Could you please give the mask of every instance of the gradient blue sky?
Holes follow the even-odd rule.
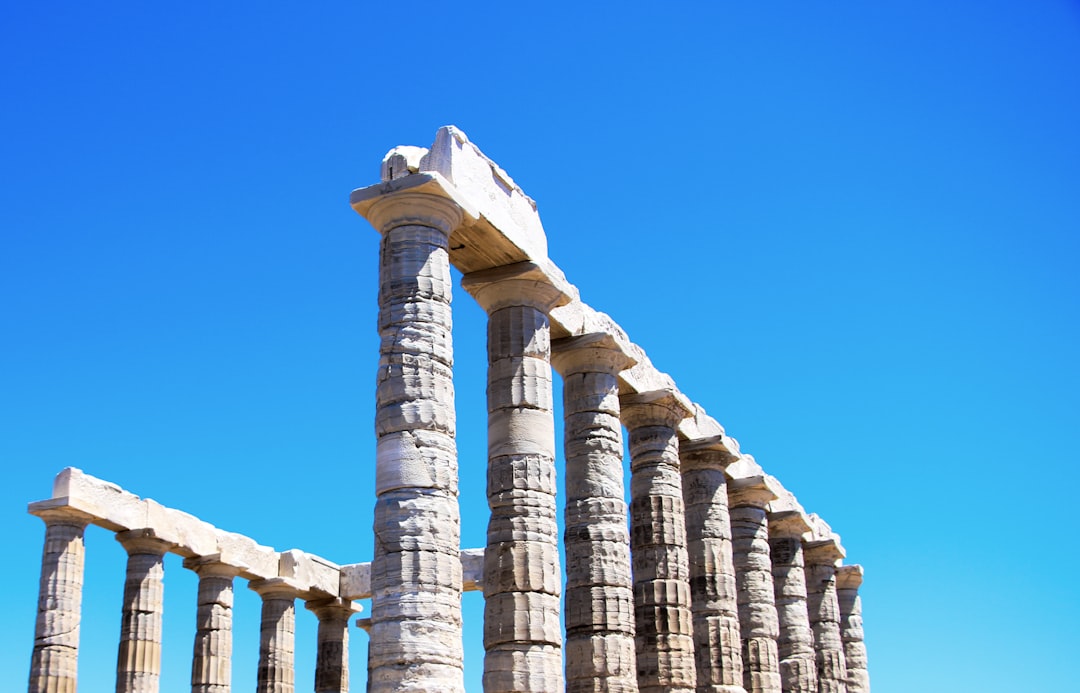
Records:
[[[394,144],[428,145],[439,125],[457,124],[537,200],[554,258],[590,305],[609,313],[766,468],[842,534],[851,561],[865,565],[865,619],[874,691],[1075,691],[1078,557],[1072,547],[1080,376],[1080,2],[900,2],[649,3],[581,7],[565,3],[317,3],[139,4],[9,3],[0,16],[0,176],[0,393],[0,511],[6,531],[6,613],[0,633],[0,670],[21,683],[29,663],[43,526],[24,506],[49,495],[53,474],[70,465],[280,549],[299,547],[343,564],[371,557],[377,234],[346,205],[349,190],[377,182],[379,159]],[[464,544],[482,546],[485,526],[484,315],[460,289],[454,306]],[[124,552],[105,530],[89,530],[81,692],[112,691]],[[172,557],[167,565],[164,693],[187,690],[196,580]],[[259,600],[238,581],[235,690],[254,688]],[[479,595],[467,595],[467,681],[480,690]],[[298,627],[299,691],[311,686],[315,618],[301,609]],[[366,635],[353,631],[353,689],[364,690]]]

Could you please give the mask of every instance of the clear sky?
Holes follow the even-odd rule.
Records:
[[[297,547],[341,563],[371,560],[378,234],[346,204],[349,190],[377,182],[380,158],[394,144],[428,145],[440,125],[455,123],[537,200],[553,257],[589,304],[609,314],[764,466],[842,535],[851,562],[865,565],[864,606],[872,683],[877,691],[1073,691],[1080,614],[1072,533],[1080,404],[1080,4],[1074,0],[886,1],[870,3],[399,3],[8,3],[0,17],[0,326],[0,516],[6,535],[0,667],[18,691],[29,667],[43,526],[24,505],[48,496],[54,473],[69,465],[282,550]],[[482,546],[485,527],[484,315],[460,289],[454,306],[464,544]],[[80,693],[112,690],[125,554],[107,531],[90,529]],[[174,556],[167,564],[164,693],[187,690],[196,580]],[[237,581],[235,690],[254,688],[259,599]],[[315,618],[299,610],[298,691],[311,686]],[[479,595],[469,594],[467,682],[480,690]],[[364,690],[366,635],[353,630],[353,689]]]

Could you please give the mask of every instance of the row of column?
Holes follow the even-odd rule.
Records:
[[[676,426],[691,413],[676,395],[665,391],[619,395],[617,374],[633,363],[606,334],[593,334],[551,343],[548,312],[570,300],[535,264],[524,262],[466,274],[462,284],[488,313],[488,500],[491,513],[485,555],[484,690],[489,691],[554,691],[572,691],[852,691],[867,691],[864,673],[848,680],[844,647],[861,641],[860,617],[847,615],[842,633],[834,556],[826,542],[804,546],[797,518],[777,518],[770,533],[768,507],[776,497],[762,477],[726,483],[724,468],[731,460],[718,439],[680,446]],[[380,324],[383,359],[380,366],[377,471],[380,499],[407,491],[411,503],[397,503],[393,516],[377,514],[372,623],[395,622],[394,639],[372,630],[371,672],[389,661],[396,669],[369,682],[370,691],[461,690],[460,610],[432,621],[431,610],[398,608],[401,595],[433,594],[460,601],[460,574],[429,575],[422,570],[428,558],[451,550],[430,537],[458,540],[456,457],[453,448],[450,324],[449,235],[461,221],[461,212],[447,197],[401,191],[379,199],[366,214],[381,233]],[[565,649],[559,622],[560,580],[555,494],[556,484],[551,362],[563,374],[567,495],[564,539],[566,556]],[[383,588],[397,601],[379,599],[379,544],[389,534],[411,537],[409,566],[388,576]],[[623,503],[622,427],[628,428],[631,454],[631,507]],[[420,442],[437,440],[439,455],[426,455]],[[439,498],[437,511],[416,499]]]
[[[77,685],[77,663],[84,560],[84,530],[93,518],[72,508],[60,507],[34,512],[46,522],[38,611],[28,690],[32,693],[75,693]],[[128,553],[124,588],[116,686],[117,693],[154,693],[159,690],[162,632],[164,557],[174,546],[146,529],[119,532],[116,536]],[[229,693],[231,682],[233,582],[241,569],[220,562],[218,555],[185,559],[183,565],[199,574],[197,610],[191,677],[192,693]],[[248,586],[262,597],[260,652],[257,677],[259,693],[294,693],[294,638],[296,589],[281,578],[251,581]],[[319,619],[315,689],[317,693],[348,692],[348,621],[354,610],[350,601],[329,598],[306,601],[306,605]]]

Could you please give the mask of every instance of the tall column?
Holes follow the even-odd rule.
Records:
[[[807,607],[807,594],[802,543],[803,535],[811,531],[811,527],[803,513],[795,510],[770,512],[768,516],[769,539],[776,606],[779,622],[778,650],[780,671],[784,693],[817,693],[816,663],[813,637]]]
[[[592,334],[553,341],[553,363],[563,377],[566,477],[565,533],[566,577],[565,613],[567,693],[628,693],[637,692],[632,576],[623,473],[623,442],[617,374],[634,363],[608,334]]]
[[[692,412],[674,392],[663,390],[624,395],[621,399],[623,421],[629,430],[631,459],[631,545],[635,601],[636,651],[639,690],[645,693],[668,691],[692,692],[696,682],[684,505],[676,425]]]
[[[847,693],[866,693],[870,692],[867,655],[864,639],[861,610],[861,601],[858,592],[863,580],[863,568],[857,564],[837,567],[837,591],[841,622],[841,630],[847,675]]]
[[[534,263],[519,263],[465,275],[462,284],[488,313],[488,499],[490,510],[484,573],[485,618],[484,629],[485,656],[483,682],[485,691],[557,691],[563,689],[560,611],[561,576],[558,551],[554,434],[548,310],[569,300]]]
[[[192,693],[229,693],[231,685],[232,632],[234,595],[233,582],[241,569],[221,562],[219,554],[185,559],[183,563],[184,567],[196,572],[199,578],[197,597],[196,632],[194,641],[191,676]]]
[[[46,528],[42,557],[34,645],[31,661],[28,691],[32,693],[75,693],[77,685],[77,665],[85,552],[84,531],[92,517],[66,506],[57,506],[53,500],[31,504],[29,511],[44,520]]]
[[[454,398],[449,235],[462,220],[462,212],[454,202],[433,194],[405,191],[382,196],[366,210],[366,216],[381,233],[379,309],[380,357],[377,388],[375,545],[371,571],[372,604],[368,660],[370,693],[387,693],[401,690],[464,691],[461,610],[460,528]]]
[[[697,682],[698,693],[743,693],[743,671],[733,550],[725,468],[736,459],[724,445],[722,435],[695,441],[680,441],[680,456],[684,502],[686,507],[686,525]]]
[[[847,676],[843,645],[840,629],[840,615],[836,585],[836,564],[845,555],[837,540],[833,537],[808,542],[805,547],[809,615],[815,643],[819,693],[846,693],[846,680]]]
[[[128,555],[123,601],[121,635],[118,655],[116,693],[155,693],[159,690],[163,605],[164,554],[173,546],[156,536],[153,529],[135,529],[118,533],[115,538],[123,545]]]
[[[295,649],[295,607],[296,589],[280,578],[249,581],[249,587],[262,597],[259,658],[257,676],[257,693],[294,693],[295,679],[294,655]]]
[[[348,621],[356,611],[351,601],[338,598],[326,598],[307,601],[304,605],[318,617],[316,672],[315,676],[315,693],[349,693],[348,641]]]
[[[748,693],[780,693],[782,689],[778,658],[777,639],[779,633],[778,618],[775,604],[766,507],[777,495],[763,476],[733,479],[729,484],[729,495],[733,540],[733,545],[744,670],[744,686]]]

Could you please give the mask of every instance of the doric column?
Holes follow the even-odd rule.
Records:
[[[57,506],[53,500],[30,504],[29,511],[44,520],[46,528],[41,567],[34,645],[31,661],[28,689],[30,693],[75,693],[77,684],[77,666],[85,551],[84,532],[92,517],[66,506]]]
[[[462,284],[488,313],[488,501],[491,512],[485,556],[484,583],[485,608],[484,643],[486,652],[483,679],[485,691],[557,691],[563,689],[560,611],[561,574],[558,551],[554,434],[548,310],[569,300],[534,263],[519,263],[465,275]]]
[[[698,693],[743,693],[743,671],[733,550],[725,468],[736,459],[725,446],[722,436],[692,441],[680,441],[680,456],[685,509],[697,684]]]
[[[135,529],[118,533],[116,537],[128,554],[123,600],[121,633],[118,657],[116,689],[118,693],[155,693],[159,690],[163,604],[164,555],[172,545],[156,536],[153,529]]]
[[[812,530],[804,513],[795,510],[768,513],[769,539],[775,600],[779,623],[778,650],[780,671],[784,693],[817,693],[816,663],[813,637],[807,607],[807,594],[802,543],[803,536]]]
[[[641,693],[694,692],[696,682],[684,505],[676,425],[692,412],[674,392],[662,390],[625,395],[621,398],[622,418],[629,432],[631,459],[631,542],[634,587],[638,683]]]
[[[563,377],[566,475],[566,495],[564,546],[566,558],[566,586],[565,605],[567,693],[629,693],[638,691],[635,660],[633,589],[623,470],[623,442],[617,374],[634,363],[608,334],[591,334],[553,341],[553,363]]]
[[[196,572],[199,578],[197,597],[196,632],[194,641],[191,676],[192,693],[229,693],[231,685],[232,632],[234,595],[233,582],[241,569],[221,562],[219,554],[185,559],[183,563],[184,567]]]
[[[863,580],[863,568],[857,564],[837,567],[837,591],[841,622],[841,636],[843,642],[847,675],[847,693],[870,693],[868,670],[867,654],[864,639],[861,610],[861,601],[858,592]]]
[[[380,358],[377,382],[375,547],[371,570],[371,639],[368,650],[369,692],[378,693],[402,690],[463,691],[461,613],[460,525],[454,399],[449,235],[462,219],[462,211],[452,200],[425,192],[405,191],[386,194],[365,209],[365,215],[381,234],[379,307]]]
[[[315,693],[348,693],[349,687],[348,641],[348,622],[352,615],[358,611],[351,601],[339,598],[325,598],[307,601],[304,606],[313,612],[318,619],[316,668],[315,673]]]
[[[729,484],[729,499],[733,539],[733,546],[744,670],[744,686],[748,693],[780,693],[782,689],[777,650],[778,618],[775,604],[766,507],[777,495],[763,476],[755,476],[731,480]]]
[[[295,679],[294,655],[295,649],[295,608],[296,590],[282,578],[249,581],[249,587],[262,597],[259,658],[257,676],[257,693],[294,693]]]
[[[815,643],[819,693],[846,693],[846,669],[843,644],[840,629],[840,615],[836,585],[836,564],[845,555],[835,536],[807,542],[805,548],[809,615]]]

